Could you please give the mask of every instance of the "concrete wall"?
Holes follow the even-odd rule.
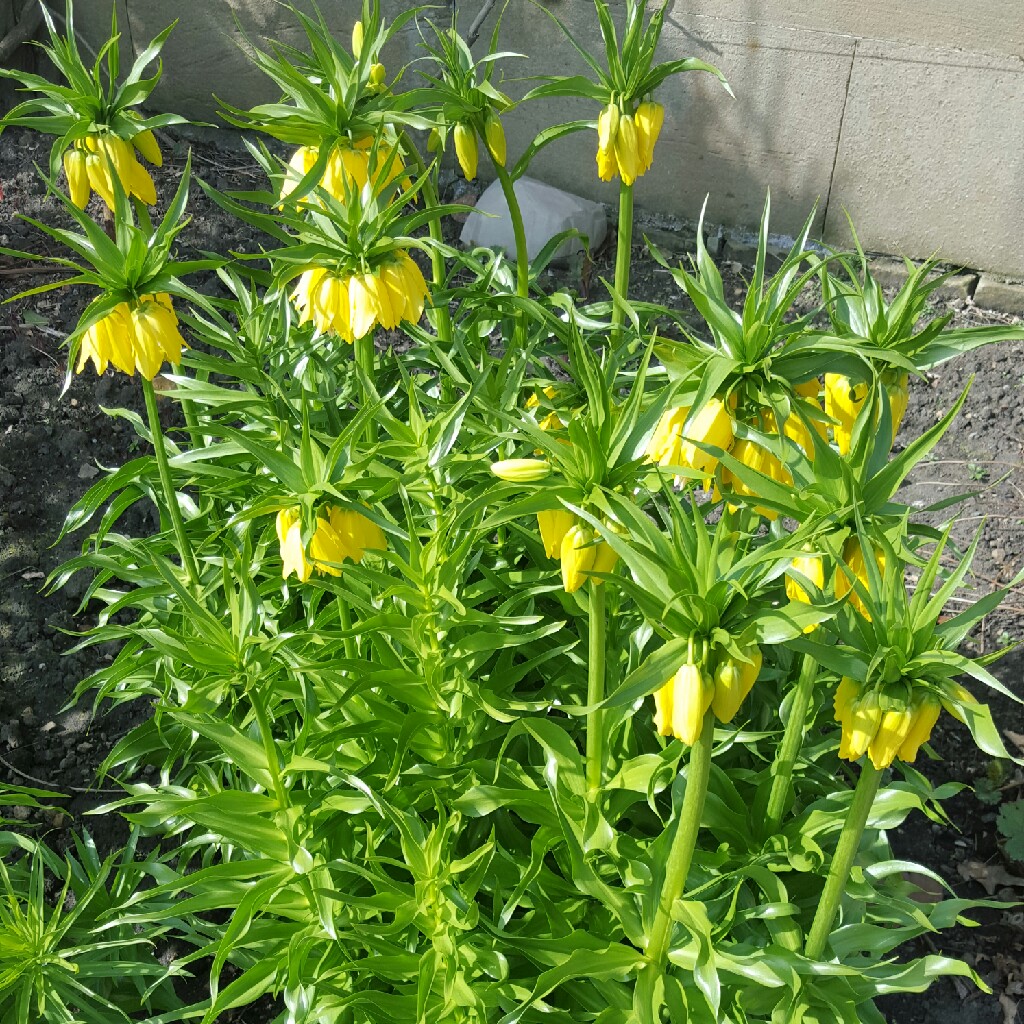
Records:
[[[709,220],[728,226],[755,226],[768,188],[772,189],[774,232],[793,232],[818,200],[816,231],[831,242],[848,240],[844,209],[849,211],[866,248],[921,257],[936,253],[951,262],[1024,277],[1024,19],[1017,0],[932,0],[893,4],[886,0],[670,0],[662,46],[663,57],[698,56],[722,67],[737,97],[731,100],[708,75],[688,74],[671,79],[658,94],[668,111],[654,166],[637,186],[637,209],[693,220],[709,192]],[[298,44],[301,35],[287,11],[272,0],[189,0],[175,6],[160,0],[117,0],[129,40],[138,49],[175,14],[181,19],[165,50],[165,77],[153,102],[199,119],[216,120],[210,93],[243,107],[272,97],[265,81],[245,60],[235,17],[253,39],[267,36]],[[503,63],[506,77],[583,71],[582,62],[540,10],[526,0],[509,0],[502,28],[501,47],[529,54],[531,59]],[[550,146],[533,167],[537,177],[613,203],[617,190],[596,180],[593,133],[583,133]],[[522,108],[507,116],[510,153],[516,155],[538,128],[562,118],[596,116],[596,104],[553,101]],[[602,52],[590,0],[547,0],[547,8],[564,20],[586,47]],[[111,0],[77,0],[76,15],[87,36],[97,40],[107,27]],[[328,22],[347,38],[359,8],[358,0],[320,0]],[[417,34],[410,25],[387,56],[389,72],[416,57]],[[480,7],[474,0],[463,14],[464,29]],[[409,5],[385,0],[385,10],[392,16]],[[491,14],[477,49],[482,52],[494,20]],[[526,85],[510,81],[509,92],[521,93]],[[611,0],[618,14],[625,3]]]

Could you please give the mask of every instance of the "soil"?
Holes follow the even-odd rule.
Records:
[[[75,287],[0,305],[0,782],[37,786],[69,794],[49,811],[22,812],[26,828],[37,826],[59,845],[62,830],[86,827],[104,847],[114,846],[124,832],[118,817],[84,815],[106,799],[95,773],[104,756],[144,710],[94,714],[90,705],[66,706],[77,683],[114,655],[100,646],[67,654],[74,641],[66,632],[85,630],[93,621],[90,609],[79,607],[87,581],[78,577],[52,596],[43,592],[44,579],[57,565],[76,554],[83,539],[75,534],[54,545],[66,512],[103,468],[116,467],[129,459],[138,442],[127,422],[100,414],[99,407],[143,410],[138,384],[113,371],[98,379],[89,368],[61,395],[67,370],[63,343],[90,296]],[[983,531],[972,581],[977,596],[1012,580],[1024,564],[1024,405],[1019,398],[1024,380],[1024,343],[987,348],[937,368],[925,381],[914,381],[902,437],[918,436],[948,407],[973,375],[971,390],[957,423],[905,485],[905,499],[922,507],[950,494],[972,492],[953,537],[965,549],[975,529]],[[945,716],[932,744],[943,758],[922,767],[932,781],[981,782],[985,803],[969,788],[945,804],[955,830],[913,817],[891,837],[897,854],[932,867],[964,897],[985,898],[984,882],[1002,899],[1024,898],[1024,866],[1006,860],[995,825],[999,800],[1024,798],[1024,774],[1005,763],[995,767],[974,746],[966,730]],[[939,952],[967,960],[990,985],[992,995],[944,978],[922,995],[884,998],[879,1005],[894,1024],[955,1021],[961,1024],[1013,1024],[1024,1019],[1024,914],[1018,910],[975,913],[979,928],[955,928],[902,953]],[[0,143],[0,246],[58,256],[57,246],[16,214],[55,224],[67,222],[56,199],[49,197],[33,165],[46,166],[49,139],[10,129]],[[225,215],[194,186],[190,203],[192,221],[178,239],[182,259],[212,250],[257,251],[253,229]],[[193,171],[222,190],[261,187],[260,174],[233,141],[193,143]],[[1024,585],[977,629],[967,645],[971,654],[986,653],[1024,637]],[[686,301],[666,271],[636,249],[631,295],[686,310]],[[0,300],[57,278],[49,267],[0,256]],[[990,702],[1012,753],[1024,754],[1024,716],[1019,705],[996,694]],[[1015,322],[961,296],[937,303],[937,311],[953,311],[955,325]],[[166,163],[155,175],[158,195],[170,197],[183,169],[187,143],[164,136]],[[1014,652],[992,669],[1009,690],[1024,697],[1024,656]],[[586,270],[595,299],[600,277],[613,278],[614,250],[608,245]],[[727,293],[739,297],[751,268],[727,262],[722,269]],[[139,503],[124,528],[141,533],[155,528],[154,515]],[[248,1010],[242,1021],[270,1020],[265,1012]],[[199,287],[217,288],[213,278]]]

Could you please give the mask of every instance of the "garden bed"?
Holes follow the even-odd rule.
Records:
[[[112,371],[98,379],[89,367],[61,396],[66,370],[63,343],[89,298],[83,289],[68,289],[0,306],[0,781],[56,790],[68,796],[46,811],[24,813],[24,826],[60,845],[60,835],[70,827],[87,828],[104,848],[115,848],[125,833],[117,815],[87,816],[108,797],[109,783],[96,780],[96,768],[117,740],[147,712],[144,706],[93,716],[90,706],[64,707],[76,684],[113,655],[99,646],[69,655],[70,633],[90,626],[95,608],[78,606],[88,581],[81,574],[51,597],[42,593],[43,581],[54,567],[77,552],[82,536],[74,534],[52,547],[67,511],[101,471],[126,462],[138,441],[127,421],[101,414],[99,407],[143,410],[138,383]],[[918,437],[948,408],[973,374],[973,385],[955,425],[904,485],[905,500],[924,506],[959,492],[970,492],[954,537],[964,549],[976,527],[983,530],[972,583],[979,596],[1011,580],[1024,564],[1024,402],[1024,344],[994,346],[940,366],[926,381],[913,380],[904,434]],[[952,780],[980,786],[983,801],[968,789],[945,805],[958,832],[913,816],[892,838],[896,854],[933,868],[963,896],[1024,899],[1024,868],[1002,855],[996,824],[999,803],[1024,797],[1020,771],[990,763],[959,724],[944,715],[932,744],[943,758],[921,768],[934,783]],[[1012,1024],[1024,995],[1024,913],[985,911],[973,915],[983,926],[951,930],[911,951],[944,952],[970,963],[994,990],[989,996],[945,977],[922,996],[901,996],[882,1007],[896,1024],[935,1021]],[[50,253],[49,241],[15,214],[58,223],[60,208],[45,192],[33,165],[45,165],[50,141],[27,131],[6,131],[0,156],[0,246]],[[190,207],[194,219],[178,239],[182,258],[198,258],[204,251],[255,251],[259,240],[252,229],[219,210],[194,186]],[[237,147],[203,143],[193,149],[193,172],[223,190],[257,187],[261,174]],[[982,623],[967,645],[973,656],[1024,638],[1024,587]],[[686,299],[658,263],[635,252],[631,296],[686,310]],[[0,258],[0,298],[49,281],[45,268]],[[1011,752],[1024,753],[1024,714],[1012,701],[993,694],[993,711]],[[976,308],[968,297],[945,299],[956,326],[1007,322],[1007,318]],[[185,144],[178,142],[156,178],[158,195],[170,197],[184,164]],[[1013,652],[995,665],[994,673],[1013,692],[1024,697],[1024,658]],[[592,298],[612,273],[615,250],[606,247],[590,272]],[[727,294],[740,296],[749,268],[731,263],[722,268]],[[123,526],[127,531],[153,531],[155,514],[140,503]],[[240,1020],[258,1021],[252,1009]],[[217,288],[212,278],[199,288]]]

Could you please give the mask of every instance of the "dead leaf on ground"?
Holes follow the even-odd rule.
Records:
[[[45,578],[45,574],[39,571],[29,571],[21,574],[22,579],[27,581]]]
[[[1019,750],[1024,755],[1024,734],[1017,733],[1013,731],[1004,729],[1004,734]]]
[[[99,469],[90,464],[83,464],[80,468],[78,474],[78,479],[90,480],[99,475]]]
[[[1018,1001],[1012,999],[1004,993],[999,996],[999,1002],[1003,1010],[1004,1015],[1003,1024],[1015,1024],[1018,1004]]]
[[[1007,886],[1024,887],[1024,878],[1019,877],[1011,874],[998,864],[988,864],[975,860],[961,862],[956,869],[965,880],[978,882],[985,890],[989,896],[994,895],[997,890]]]

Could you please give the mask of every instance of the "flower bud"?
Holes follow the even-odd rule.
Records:
[[[624,114],[619,117],[618,128],[614,145],[614,151],[620,175],[624,184],[631,185],[637,176],[642,173],[635,120],[631,114]]]
[[[652,166],[654,148],[664,120],[664,109],[662,105],[651,101],[646,101],[639,105],[636,112],[635,119],[641,167],[640,174],[645,172]]]
[[[560,552],[563,586],[566,593],[574,593],[586,582],[587,574],[593,567],[596,556],[596,547],[593,532],[587,527],[575,523],[565,534],[562,541]]]
[[[90,189],[85,153],[77,148],[70,148],[63,153],[63,164],[68,185],[69,196],[73,204],[83,210],[89,201]]]
[[[508,459],[493,463],[490,468],[493,474],[503,480],[516,483],[529,483],[536,482],[545,478],[552,473],[550,463],[545,460],[537,459]]]
[[[878,728],[868,747],[868,753],[874,767],[879,770],[890,765],[905,742],[908,738],[913,720],[913,715],[910,708],[886,710],[882,713]]]
[[[704,717],[712,702],[715,688],[708,676],[695,664],[685,662],[655,694],[655,726],[660,735],[677,737],[692,746],[700,736],[703,726]]]
[[[494,161],[503,167],[506,162],[506,140],[502,124],[499,118],[489,114],[485,120],[484,131],[485,140]]]
[[[364,40],[364,31],[362,21],[356,21],[352,30],[351,45],[353,56],[358,60],[360,58]]]
[[[135,135],[131,140],[137,151],[153,166],[161,167],[163,162],[160,149],[152,131],[147,128]]]
[[[464,175],[468,181],[474,180],[477,172],[478,156],[478,150],[476,136],[472,127],[461,123],[455,126],[453,135],[456,154]]]
[[[741,704],[752,688],[759,674],[763,660],[760,648],[755,644],[743,652],[748,661],[743,661],[728,657],[721,661],[715,671],[713,699],[711,705],[717,719],[724,723],[730,722],[737,712]]]

